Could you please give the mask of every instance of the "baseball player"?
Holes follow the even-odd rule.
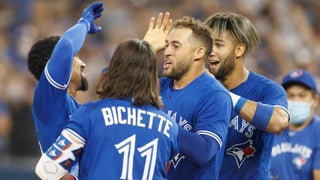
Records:
[[[205,71],[205,62],[212,49],[212,39],[209,30],[199,21],[189,17],[184,17],[176,21],[171,29],[171,21],[167,12],[164,16],[160,13],[155,25],[155,18],[151,18],[148,30],[144,39],[151,43],[157,51],[164,47],[164,58],[163,73],[165,77],[160,79],[161,87],[161,96],[165,106],[164,111],[176,121],[180,127],[179,132],[179,140],[180,150],[179,154],[170,161],[168,167],[168,179],[204,179],[209,180],[218,178],[222,158],[222,154],[223,150],[232,109],[232,103],[228,92],[218,81]]]
[[[55,36],[41,39],[32,46],[28,54],[28,66],[30,71],[38,81],[34,94],[32,110],[34,121],[36,128],[41,151],[44,152],[52,145],[60,134],[66,122],[71,114],[79,107],[79,103],[74,98],[78,90],[87,90],[87,80],[86,80],[83,72],[85,65],[79,57],[78,52],[83,44],[86,36],[89,33],[93,34],[100,31],[101,27],[95,25],[94,20],[100,17],[103,10],[103,3],[97,2],[88,6],[83,12],[81,19],[64,33],[61,37]]]
[[[256,29],[249,19],[241,15],[233,13],[228,12],[224,13],[217,13],[208,18],[204,23],[212,29],[213,45],[213,50],[208,61],[208,66],[211,73],[229,90],[233,101],[234,111],[229,126],[225,150],[222,164],[219,179],[223,180],[236,179],[259,179],[263,180],[270,179],[270,162],[272,145],[274,134],[279,134],[287,127],[289,120],[289,115],[287,111],[287,105],[286,94],[283,88],[277,83],[260,75],[248,70],[245,66],[244,60],[246,55],[250,54],[259,43],[259,39]]]

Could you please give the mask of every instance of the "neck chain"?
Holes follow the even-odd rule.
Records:
[[[250,73],[249,70],[246,70],[244,80],[243,78],[242,83],[246,82],[248,80],[249,74]]]

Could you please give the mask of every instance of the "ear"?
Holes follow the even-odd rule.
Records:
[[[205,54],[205,48],[203,47],[199,47],[201,48],[197,48],[195,51],[194,56],[195,54],[195,59],[201,59]]]
[[[245,50],[246,50],[246,46],[244,44],[240,43],[241,44],[236,45],[235,52],[235,57],[238,58],[242,56],[244,56]]]
[[[312,109],[313,107],[314,109],[318,106],[319,100],[319,96],[317,93],[316,96],[315,94],[313,98],[314,102],[312,105]]]

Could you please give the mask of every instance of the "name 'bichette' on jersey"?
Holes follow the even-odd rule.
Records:
[[[179,90],[173,89],[173,80],[169,78],[164,78],[160,79],[161,87],[161,97],[165,105],[164,111],[177,122],[177,124],[185,129],[201,135],[205,135],[210,137],[217,141],[220,147],[220,151],[205,165],[206,167],[195,165],[182,154],[179,154],[172,159],[169,165],[170,165],[168,173],[168,179],[198,179],[200,173],[202,179],[210,180],[211,179],[217,179],[219,172],[222,159],[222,153],[218,153],[225,147],[223,145],[226,139],[227,132],[223,130],[227,125],[229,121],[230,115],[226,109],[221,109],[221,101],[218,99],[225,98],[230,98],[226,89],[215,79],[206,73],[204,73],[192,82],[182,89]],[[212,167],[216,167],[213,173]],[[230,106],[229,112],[231,112],[232,107]],[[223,107],[227,107],[225,104]]]
[[[274,135],[263,130],[257,129],[257,128],[241,118],[235,111],[230,122],[227,141],[220,175],[220,179],[225,180],[234,178],[234,174],[237,173],[241,177],[247,177],[243,179],[252,179],[252,177],[257,177],[257,174],[262,174],[268,178],[272,146]],[[265,104],[278,105],[287,110],[287,105],[286,94],[282,86],[273,81],[269,80],[262,76],[252,72],[251,71],[248,80],[230,91],[240,96],[253,101],[265,103]]]
[[[106,98],[106,99],[99,101],[85,104],[76,111],[68,123],[65,128],[72,130],[85,144],[84,153],[80,161],[79,179],[85,179],[89,177],[92,179],[99,179],[103,178],[112,179],[165,179],[167,175],[165,170],[167,161],[173,157],[179,150],[177,141],[178,127],[174,121],[162,111],[152,106],[147,106],[137,107],[131,105],[132,100],[122,100]]]

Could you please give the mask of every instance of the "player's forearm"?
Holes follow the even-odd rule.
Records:
[[[50,180],[51,179],[59,179],[65,175],[72,166],[74,161],[78,158],[83,147],[85,143],[81,140],[77,134],[72,131],[67,129],[68,130],[63,130],[61,134],[53,145],[44,153],[42,155],[36,166],[35,171],[38,176],[42,179]]]
[[[88,33],[88,27],[86,23],[82,21],[80,21],[78,22],[66,31],[65,32],[62,36],[61,39],[66,39],[70,41],[71,42],[70,44],[73,51],[73,53],[77,53],[82,46],[85,40],[86,36]]]
[[[258,121],[267,121],[266,126],[261,126],[266,128],[262,129],[275,134],[279,134],[288,126],[289,120],[289,116],[287,112],[282,108],[277,106],[269,105],[255,102],[253,101],[248,101],[243,107],[240,112],[239,115],[245,120],[251,123],[256,124],[261,122]],[[262,108],[259,111],[258,108]],[[264,106],[262,107],[257,107],[259,106]]]
[[[87,29],[87,25],[83,22],[79,22],[73,26],[66,31],[62,36],[56,46],[51,56],[47,66],[48,72],[53,81],[61,85],[67,84],[69,80],[72,67],[72,63],[74,55],[77,53],[83,44],[88,30]]]
[[[195,164],[198,165],[203,165],[209,162],[219,149],[219,146],[217,142],[212,138],[208,136],[203,135],[199,135],[192,132],[190,132],[180,127],[179,130],[178,138],[179,140],[180,152],[184,155]]]
[[[254,125],[258,128],[276,134],[280,134],[288,125],[289,121],[289,117],[288,112],[281,107],[279,106],[270,105],[257,102],[245,99],[241,97],[240,96],[240,100],[236,103],[234,103],[234,110],[239,113],[242,119],[243,119],[249,122]],[[234,93],[233,96],[233,102],[234,100]]]

